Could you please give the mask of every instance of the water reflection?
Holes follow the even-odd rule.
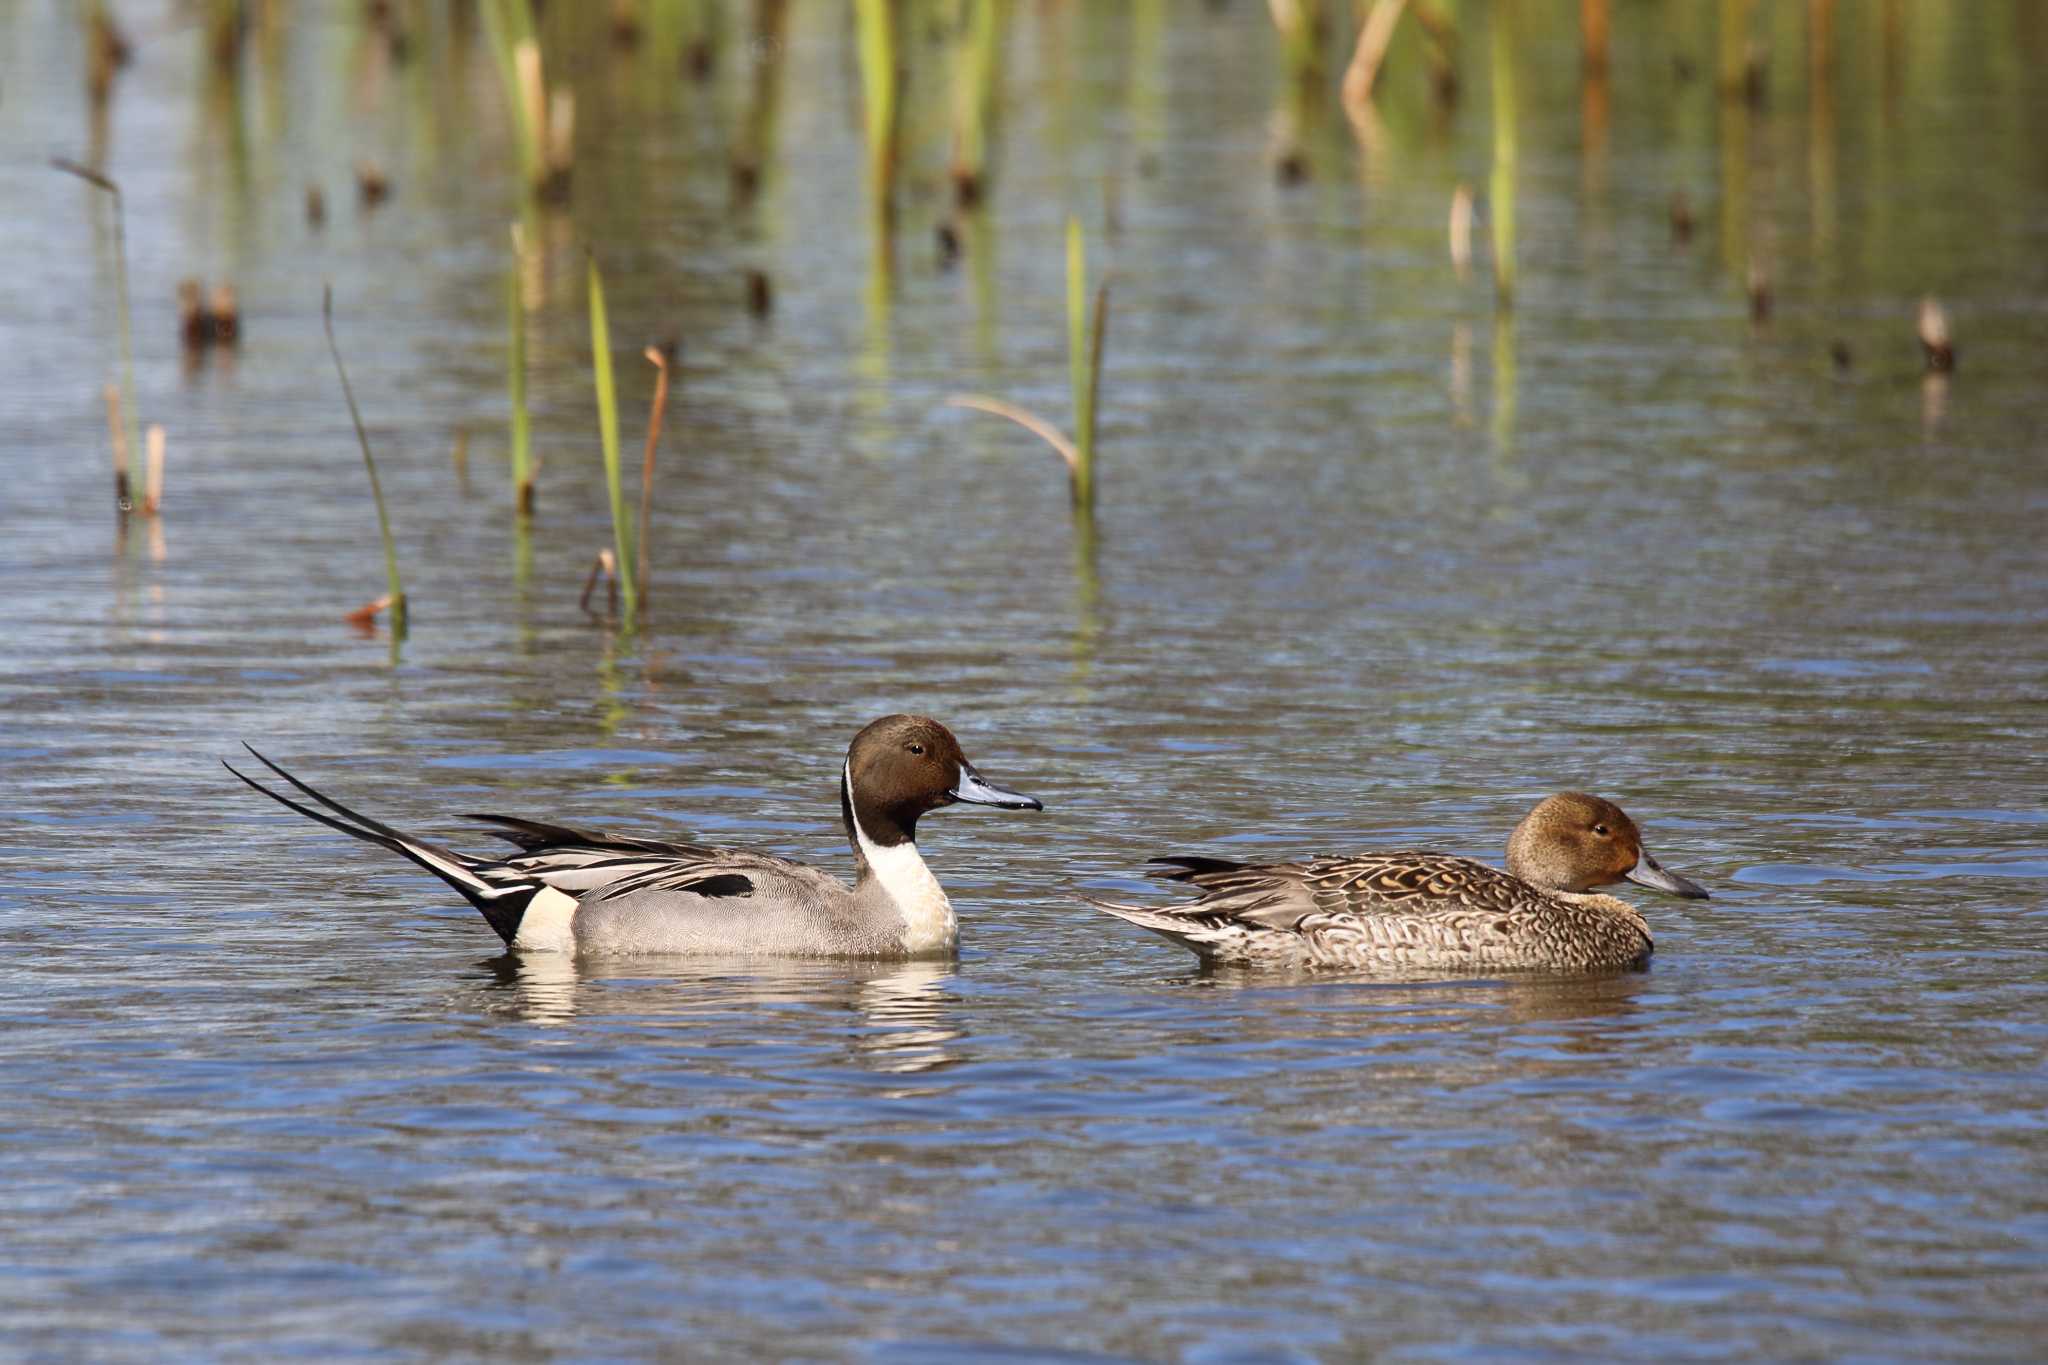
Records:
[[[1303,1026],[1304,1018],[1288,1018],[1297,1011],[1329,1032],[1369,1033],[1374,1024],[1391,1022],[1406,1031],[1460,1032],[1483,1016],[1510,1027],[1533,1023],[1622,1020],[1638,1011],[1638,997],[1654,988],[1650,973],[1635,972],[1588,978],[1558,977],[1496,978],[1444,975],[1393,983],[1366,973],[1307,971],[1297,973],[1216,969],[1200,973],[1188,984],[1223,992],[1271,992],[1277,998],[1255,1017],[1284,1020],[1272,1033],[1277,1038]],[[1604,1038],[1611,1035],[1596,1032],[1583,1037]]]
[[[526,1022],[557,1026],[596,1019],[624,1019],[724,1033],[737,1028],[761,1041],[769,1037],[836,1048],[866,1069],[891,1074],[916,1074],[944,1068],[959,1059],[955,1044],[966,1035],[949,1013],[957,998],[947,989],[956,968],[947,962],[869,962],[793,959],[658,958],[593,960],[548,953],[498,956],[485,964],[494,978],[485,992],[487,1008],[505,1009]]]
[[[1492,413],[1492,436],[1496,453],[1505,459],[1514,453],[1517,404],[1516,339],[1514,314],[1506,310],[1497,310],[1493,320],[1492,343],[1492,370],[1494,389]]]

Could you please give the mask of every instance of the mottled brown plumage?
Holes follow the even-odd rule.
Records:
[[[1564,793],[1541,802],[1517,827],[1509,842],[1508,873],[1460,856],[1422,850],[1403,850],[1255,865],[1200,857],[1158,859],[1154,875],[1197,887],[1200,898],[1177,906],[1147,907],[1088,899],[1099,908],[1180,943],[1211,963],[1441,971],[1604,971],[1642,966],[1653,951],[1648,926],[1631,904],[1591,889],[1627,879],[1681,896],[1705,897],[1705,890],[1664,870],[1645,852],[1635,823],[1613,803],[1579,793]]]

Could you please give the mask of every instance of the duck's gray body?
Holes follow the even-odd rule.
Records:
[[[920,815],[956,801],[1014,809],[1041,809],[1037,800],[990,785],[967,762],[951,732],[930,718],[898,715],[877,720],[856,736],[841,772],[840,805],[858,873],[851,886],[815,867],[747,850],[605,835],[553,824],[501,816],[475,816],[521,850],[510,857],[490,859],[460,854],[382,824],[323,795],[251,749],[256,759],[316,804],[309,806],[229,768],[248,785],[321,824],[392,850],[436,874],[475,905],[509,948],[525,951],[615,956],[664,954],[891,959],[950,956],[957,948],[957,922],[950,902],[919,853],[914,837]]]
[[[525,853],[475,869],[488,878],[492,865],[548,886],[526,909],[510,946],[529,951],[567,951],[605,957],[661,954],[891,958],[946,955],[956,946],[956,928],[951,909],[927,871],[924,886],[898,886],[909,911],[856,844],[859,874],[852,887],[819,868],[747,850],[631,839],[498,818],[504,836],[524,845]]]
[[[1626,970],[1646,965],[1654,948],[1646,923],[1628,902],[1602,894],[1547,892],[1500,870],[1467,858],[1419,850],[1403,850],[1255,866],[1201,858],[1162,859],[1158,876],[1195,885],[1204,895],[1180,906],[1148,907],[1093,901],[1099,908],[1181,944],[1213,964],[1463,972]]]
[[[904,918],[873,882],[851,888],[823,872],[806,868],[767,869],[754,869],[755,895],[743,898],[710,898],[683,892],[642,891],[580,899],[571,922],[572,943],[521,941],[520,948],[563,948],[589,955],[620,956],[660,954],[897,958],[950,953],[956,941],[952,938],[915,948],[907,940]]]

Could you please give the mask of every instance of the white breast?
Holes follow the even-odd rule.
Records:
[[[871,872],[904,918],[904,948],[913,955],[949,950],[957,943],[957,920],[947,895],[924,862],[913,840],[887,848],[872,843],[861,826],[852,797],[850,770],[843,773],[848,809],[855,812],[853,822],[856,840]]]

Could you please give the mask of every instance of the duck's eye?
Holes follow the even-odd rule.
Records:
[[[1603,838],[1609,836],[1609,828],[1604,824],[1595,824],[1592,831],[1598,836]]]
[[[906,745],[909,752],[914,755],[921,756],[925,755],[925,749],[923,745],[919,743],[913,742]]]

